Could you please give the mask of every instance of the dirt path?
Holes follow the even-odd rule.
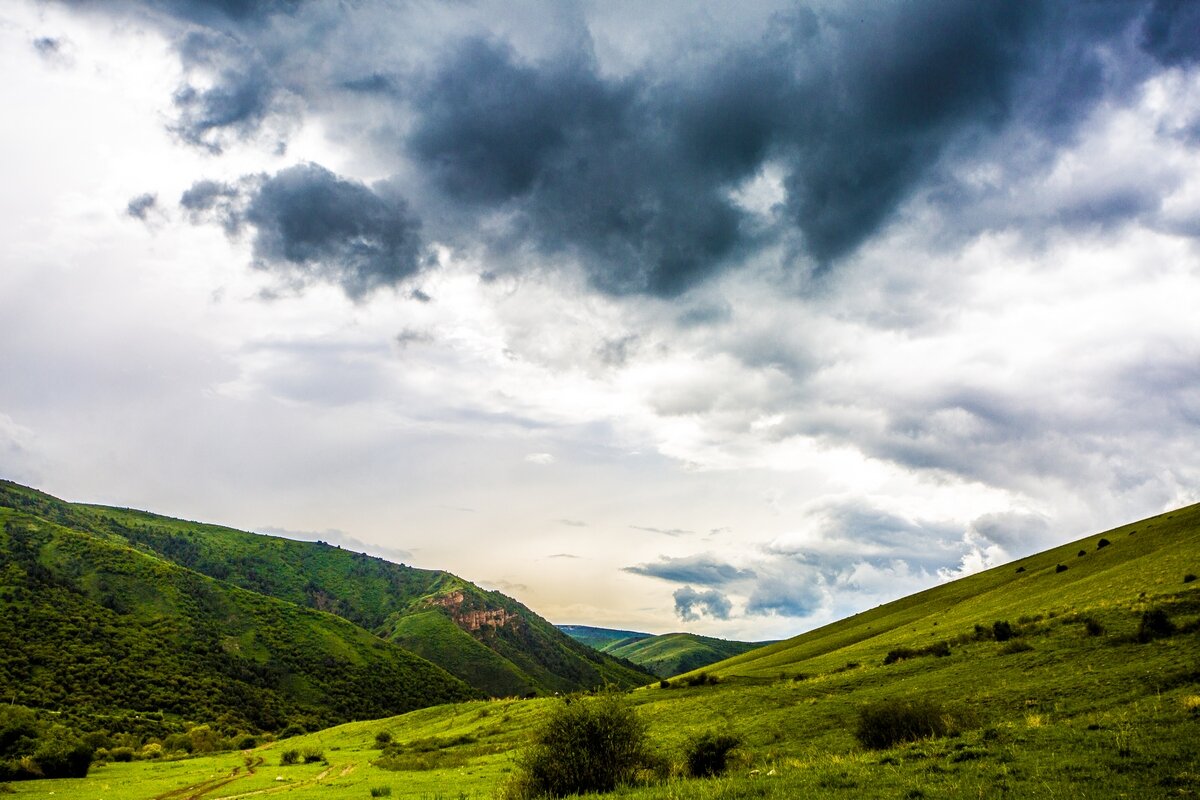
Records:
[[[235,795],[229,795],[220,800],[240,800],[246,798],[279,793],[293,790],[298,788],[320,784],[334,771],[334,767],[329,767],[310,779],[295,782],[289,781],[280,785]],[[340,778],[347,776],[358,768],[359,763],[349,763],[343,767],[335,777]]]
[[[155,796],[152,800],[201,800],[204,796],[237,780],[255,774],[257,768],[264,763],[263,757],[246,757],[245,762],[246,771],[242,773],[242,767],[237,766],[232,769],[229,775],[215,778],[207,781],[177,789]]]

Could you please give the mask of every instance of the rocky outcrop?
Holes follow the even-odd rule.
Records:
[[[430,599],[429,604],[447,609],[455,623],[465,630],[474,632],[485,626],[495,628],[504,627],[518,618],[518,614],[506,611],[502,608],[470,610],[463,608],[465,596],[461,589]]]

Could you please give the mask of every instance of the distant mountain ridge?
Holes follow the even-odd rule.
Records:
[[[175,580],[202,587],[222,603],[240,602],[263,607],[285,621],[284,638],[327,629],[339,631],[323,636],[335,651],[344,650],[343,638],[430,672],[430,703],[479,695],[506,696],[573,691],[609,684],[627,688],[647,683],[654,677],[634,665],[579,644],[517,601],[442,571],[417,569],[320,543],[301,542],[130,510],[69,503],[14,483],[0,480],[0,509],[6,529],[52,531],[51,540],[40,545],[58,551],[60,542],[70,540],[86,551],[124,553],[121,579],[77,562],[67,573],[46,566],[45,553],[33,553],[23,578],[12,571],[17,538],[7,534],[0,547],[0,598],[12,585],[62,583],[74,594],[87,597],[85,618],[116,614],[123,626],[152,624],[141,611],[158,603],[156,581]],[[248,631],[238,627],[222,634],[219,623],[210,619],[210,641],[220,641],[235,673],[251,651],[258,662],[275,663],[282,655],[236,644]],[[415,694],[407,704],[391,704],[374,711],[347,701],[337,715],[316,703],[314,715],[331,722],[430,704]],[[187,592],[180,592],[180,606],[168,611],[182,622],[196,615]],[[24,605],[2,607],[17,629],[26,623]],[[134,585],[135,603],[118,591],[109,598],[96,587]],[[19,675],[0,670],[0,690],[21,682]],[[287,697],[311,694],[306,684]],[[118,607],[101,611],[105,597]],[[301,713],[289,705],[288,719]],[[338,661],[334,655],[317,660]]]
[[[559,629],[576,640],[602,652],[628,660],[650,671],[661,679],[702,668],[706,666],[750,651],[766,645],[771,642],[750,643],[702,636],[690,633],[679,632],[660,635],[579,625],[560,625]]]

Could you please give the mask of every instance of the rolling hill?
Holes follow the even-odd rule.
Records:
[[[607,684],[627,688],[648,683],[654,677],[631,663],[599,653],[576,642],[517,601],[441,571],[418,569],[321,543],[302,542],[165,517],[140,511],[68,503],[15,483],[0,481],[0,508],[7,507],[110,542],[117,543],[247,592],[340,617],[367,632],[420,655],[487,695],[506,696],[573,691]]]
[[[477,696],[478,692],[433,664],[338,617],[237,588],[137,550],[125,542],[75,530],[11,508],[0,508],[0,690],[11,704],[52,711],[86,728],[121,730],[130,727],[171,730],[147,720],[219,721],[230,731],[280,730],[290,725],[313,728]]]
[[[646,723],[653,747],[677,772],[620,791],[621,798],[703,800],[820,798],[1107,798],[1186,797],[1200,795],[1200,518],[1198,505],[1092,536],[907,597],[816,630],[705,667],[717,682],[673,678],[666,690],[655,683],[625,696]],[[511,776],[513,756],[560,698],[456,703],[418,710],[391,719],[353,723],[268,745],[249,754],[231,753],[162,765],[147,760],[99,766],[89,778],[12,785],[17,799],[54,792],[58,800],[92,800],[114,786],[124,787],[122,796],[164,796],[224,775],[222,796],[267,791],[283,800],[322,796],[417,798],[450,795],[493,797]],[[865,709],[896,702],[927,702],[938,708],[948,732],[880,748],[864,746],[857,737]],[[740,740],[729,776],[691,780],[678,775],[685,747],[703,732],[729,733]],[[275,765],[287,749],[322,749],[329,763],[284,769],[246,770],[249,757]]]
[[[651,672],[660,678],[668,678],[681,673],[692,671],[763,646],[767,643],[752,643],[727,640],[683,632],[658,635],[577,625],[560,625],[559,629],[581,642],[603,652],[632,662]]]

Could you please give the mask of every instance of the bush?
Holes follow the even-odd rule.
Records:
[[[245,735],[239,739],[236,745],[236,749],[245,750],[252,749],[258,746],[258,739],[252,735]]]
[[[684,678],[683,681],[686,685],[694,687],[696,686],[715,685],[719,682],[719,678],[715,675],[711,675],[703,671],[694,675]]]
[[[1197,580],[1197,575],[1190,573],[1183,576],[1183,583],[1187,584],[1193,582]]]
[[[738,746],[740,742],[736,737],[707,732],[694,740],[687,746],[685,755],[688,774],[693,777],[710,777],[722,775],[726,770],[729,751]]]
[[[1111,542],[1105,538],[1101,538],[1097,544],[1097,549],[1102,549],[1109,546]]]
[[[305,764],[324,762],[326,760],[322,751],[317,749],[307,749],[303,755],[303,760]]]
[[[947,735],[950,729],[947,715],[941,707],[931,701],[891,699],[861,707],[855,736],[863,746],[872,749],[884,749],[902,742]]]
[[[1088,636],[1102,636],[1106,631],[1104,626],[1098,621],[1090,617],[1085,620],[1085,629]]]
[[[639,770],[654,763],[648,749],[646,723],[615,694],[606,694],[598,698],[583,700],[569,698],[552,708],[535,732],[531,744],[517,759],[517,772],[508,788],[509,796],[517,798],[558,797],[587,792],[608,791],[632,781]]]
[[[1080,557],[1084,557],[1087,555],[1087,551],[1083,549],[1082,549],[1078,551],[1077,556]]]
[[[379,787],[374,787],[370,788],[370,795],[372,798],[387,797],[391,796],[392,790],[390,786],[381,786]]]
[[[113,762],[132,762],[134,755],[132,748],[128,747],[114,747],[109,752],[109,759]]]
[[[1026,642],[1019,639],[1013,639],[1000,649],[1000,654],[1014,654],[1033,650],[1033,647]]]
[[[1068,567],[1061,563],[1057,565],[1055,569],[1056,573],[1061,573],[1067,571]]]
[[[1016,633],[1012,625],[1007,621],[995,621],[992,626],[992,631],[993,637],[996,641],[1001,642],[1007,641],[1015,637]]]
[[[380,748],[384,748],[392,742],[392,736],[390,732],[385,730],[381,730],[375,736],[375,742]]]
[[[886,653],[883,665],[889,665],[902,660],[923,656],[947,657],[951,654],[948,643],[943,640],[922,648],[917,649],[905,647],[896,648]]]
[[[1146,610],[1142,615],[1137,633],[1137,640],[1142,643],[1146,643],[1156,638],[1160,638],[1172,635],[1176,631],[1176,627],[1164,610],[1160,608]]]
[[[672,685],[671,685],[670,681],[666,679],[662,679],[659,683],[659,689],[670,689]]]
[[[81,778],[86,777],[93,758],[93,749],[82,741],[66,741],[53,739],[42,743],[34,753],[33,758],[41,775],[47,778]]]
[[[294,765],[300,762],[301,756],[299,750],[295,749],[288,749],[281,754],[280,761],[280,766],[287,766]]]

